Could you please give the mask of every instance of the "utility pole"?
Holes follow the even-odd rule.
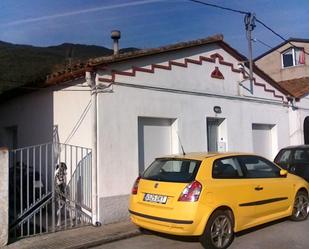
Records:
[[[245,24],[247,41],[248,41],[248,47],[249,57],[248,55],[249,63],[249,71],[250,89],[252,95],[253,93],[253,73],[252,48],[252,32],[256,26],[255,23],[255,13],[247,13],[245,16],[244,20]]]
[[[98,225],[98,203],[97,182],[97,92],[96,81],[93,73],[88,71],[87,71],[85,76],[88,86],[91,87],[92,105],[91,103],[92,109],[92,177],[92,185],[91,183],[92,189],[92,221],[93,225]]]

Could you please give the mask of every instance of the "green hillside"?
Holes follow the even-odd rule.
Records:
[[[38,47],[26,45],[18,45],[0,41],[0,92],[1,92],[23,85],[38,85],[45,81],[47,75],[55,71],[63,70],[74,64],[87,61],[88,59],[112,54],[112,50],[104,47],[89,45],[85,45],[65,43],[57,46],[43,47]],[[134,48],[130,48],[119,51],[121,52],[137,50]]]

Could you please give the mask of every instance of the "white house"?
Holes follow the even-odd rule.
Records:
[[[97,148],[97,173],[93,178],[97,184],[97,193],[94,197],[97,201],[96,219],[104,223],[114,222],[127,217],[128,199],[134,180],[155,157],[166,154],[180,153],[182,144],[185,151],[232,151],[255,152],[272,159],[280,148],[290,144],[290,139],[289,108],[287,103],[286,92],[262,71],[255,67],[254,72],[254,81],[250,83],[241,64],[246,58],[223,41],[223,36],[217,35],[204,39],[180,43],[164,47],[93,59],[87,65],[72,72],[65,72],[49,77],[43,89],[25,93],[21,88],[16,96],[6,98],[0,105],[0,146],[21,147],[48,142],[54,140],[70,144],[93,148],[93,143]],[[85,79],[86,72],[91,72],[92,79]],[[92,80],[95,84],[91,92],[88,84]],[[94,91],[97,92],[97,108],[94,108],[95,96]]]

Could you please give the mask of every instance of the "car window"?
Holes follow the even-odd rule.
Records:
[[[145,171],[142,176],[143,179],[170,182],[182,182],[186,183],[190,182],[194,180],[200,165],[202,161],[183,159],[156,159]]]
[[[281,150],[277,156],[274,161],[278,164],[289,164],[290,162],[290,160],[291,150]]]
[[[263,158],[255,156],[241,156],[239,158],[243,167],[244,167],[245,175],[246,178],[271,178],[280,177],[280,168],[279,168],[269,161]]]
[[[292,157],[292,162],[295,163],[309,163],[309,150],[307,149],[296,149],[293,154]]]
[[[235,179],[240,178],[243,176],[243,172],[242,171],[239,163],[235,157],[231,157],[229,158],[225,158],[216,160],[213,165],[213,166],[212,174],[213,178],[227,179]]]

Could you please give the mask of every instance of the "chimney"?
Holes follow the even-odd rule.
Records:
[[[118,30],[115,30],[111,31],[111,37],[113,40],[113,45],[114,55],[120,54],[119,53],[119,40],[121,36],[121,32]]]

